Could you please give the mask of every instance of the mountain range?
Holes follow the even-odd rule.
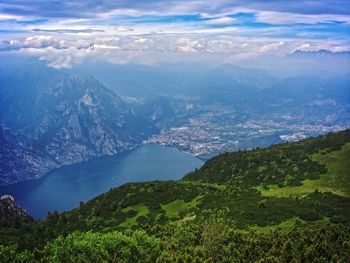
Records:
[[[1,169],[0,184],[6,184],[38,177],[57,167],[83,161],[97,156],[114,154],[131,149],[158,133],[170,134],[165,143],[171,146],[192,144],[199,149],[205,143],[213,141],[199,156],[206,158],[225,150],[258,146],[265,146],[282,141],[278,136],[283,132],[292,133],[301,132],[298,126],[309,125],[316,125],[316,131],[312,131],[311,135],[316,135],[333,127],[347,127],[350,114],[350,78],[346,76],[334,78],[323,78],[312,76],[303,76],[280,79],[261,69],[242,68],[227,63],[211,70],[205,67],[147,66],[101,64],[83,65],[71,70],[59,70],[50,69],[40,62],[30,60],[18,65],[2,66],[0,72],[0,109]],[[198,137],[198,145],[193,142],[182,141],[186,136],[174,134],[172,128],[185,127],[205,123],[204,127],[192,127],[197,133],[206,134],[203,138]],[[241,131],[240,124],[254,120],[258,122],[264,117],[264,123],[273,123],[261,133],[253,129],[261,124],[248,124],[249,130]],[[231,137],[226,135],[238,130],[237,135]],[[101,80],[85,75],[87,72]],[[220,114],[226,112],[227,116],[218,118]],[[239,145],[226,146],[238,141]],[[279,122],[282,128],[275,128]],[[194,152],[187,147],[183,149]],[[219,137],[221,142],[214,141]]]
[[[70,75],[46,68],[34,66],[30,70],[22,68],[0,82],[1,126],[1,142],[2,148],[0,185],[38,177],[57,167],[83,161],[99,155],[109,155],[132,149],[149,136],[157,132],[157,128],[151,123],[137,116],[120,97],[105,87],[100,82],[93,78],[79,75]]]

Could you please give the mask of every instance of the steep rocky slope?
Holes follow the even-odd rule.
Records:
[[[115,94],[93,78],[77,75],[69,75],[48,69],[35,69],[31,71],[19,71],[10,77],[0,81],[1,134],[0,138],[2,147],[0,158],[1,166],[0,184],[6,184],[21,180],[37,177],[56,167],[83,161],[95,156],[114,154],[133,148],[158,130],[151,124],[140,118]]]
[[[18,206],[15,202],[15,200],[13,196],[9,195],[2,195],[4,196],[0,196],[0,218],[8,218],[23,217],[27,218],[29,217],[27,213],[26,214],[26,210]]]

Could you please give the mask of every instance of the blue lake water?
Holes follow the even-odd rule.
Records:
[[[0,187],[0,195],[5,194],[10,194],[14,196],[18,204],[27,210],[29,214],[36,218],[45,218],[49,211],[63,211],[71,209],[78,206],[80,201],[87,201],[100,194],[107,191],[112,187],[116,187],[128,182],[136,182],[158,180],[173,180],[182,178],[185,174],[201,166],[203,162],[191,154],[180,151],[176,149],[155,144],[147,144],[141,146],[134,150],[124,153],[112,156],[99,157],[95,159],[81,163],[67,166],[56,169],[38,179],[17,183],[7,186]]]

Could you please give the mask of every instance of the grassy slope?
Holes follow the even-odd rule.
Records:
[[[181,213],[189,211],[189,209],[196,207],[199,202],[200,202],[201,196],[197,196],[189,202],[185,202],[184,200],[178,199],[166,204],[162,204],[161,207],[164,210],[167,217],[168,218],[177,218],[180,214]]]
[[[316,226],[321,225],[329,224],[330,222],[328,217],[324,217],[315,221],[309,222],[300,218],[301,217],[294,216],[292,217],[287,219],[278,224],[275,225],[262,227],[257,225],[249,226],[249,230],[254,230],[260,233],[269,233],[270,231],[277,230],[284,232],[287,232],[293,229],[297,226],[301,226],[312,225]],[[246,229],[245,231],[242,232],[246,232]]]
[[[336,191],[342,193],[347,196],[350,196],[350,143],[345,144],[341,150],[333,152],[322,154],[315,154],[314,159],[327,167],[328,171],[326,175],[321,178],[323,179],[319,181],[321,186],[328,186]]]
[[[126,219],[124,222],[119,225],[120,227],[125,228],[131,228],[138,225],[137,219],[142,216],[147,216],[149,212],[149,211],[148,207],[142,204],[137,204],[139,205],[131,206],[128,207],[121,210],[125,213],[127,213],[131,211],[134,212],[136,212],[136,215]]]
[[[95,208],[95,214],[92,218],[103,220],[111,220],[109,224],[115,226],[111,229],[119,230],[131,228],[137,228],[145,224],[162,224],[168,221],[178,220],[192,214],[196,215],[193,220],[201,220],[206,218],[208,214],[216,214],[224,218],[231,226],[244,230],[254,229],[262,232],[272,229],[280,228],[284,230],[290,229],[297,225],[316,224],[326,224],[330,222],[350,222],[350,209],[349,187],[350,177],[348,171],[350,156],[350,133],[348,131],[310,139],[295,143],[278,145],[265,149],[257,149],[252,151],[229,153],[221,155],[210,160],[200,169],[187,175],[183,180],[177,181],[128,184],[113,190],[87,203],[81,208],[67,214],[72,218],[91,218],[91,210]],[[102,232],[105,228],[95,228],[93,224],[80,224],[81,230],[95,229]]]
[[[349,188],[350,133],[347,131],[315,138],[311,138],[301,142],[279,145],[268,148],[244,152],[227,153],[209,160],[201,169],[186,176],[184,180],[173,182],[164,182],[129,184],[113,190],[102,198],[98,198],[85,205],[85,209],[76,210],[72,215],[90,216],[91,207],[99,207],[99,215],[104,214],[114,217],[117,228],[134,228],[145,223],[153,225],[183,218],[189,214],[196,214],[198,220],[206,217],[206,212],[220,214],[232,225],[241,229],[262,229],[278,227],[288,229],[301,222],[314,223],[324,223],[339,220],[333,216],[340,216],[343,221],[350,221],[350,214],[346,212],[346,207],[350,207]],[[313,194],[317,188],[320,193]],[[299,218],[298,223],[294,218]]]
[[[314,180],[306,179],[302,181],[302,185],[291,187],[280,187],[276,185],[268,185],[267,189],[260,185],[257,188],[263,196],[267,196],[286,197],[291,196],[295,197],[309,194],[313,192],[317,189],[321,192],[331,192],[337,195],[350,197],[350,143],[346,143],[341,149],[342,150],[328,152],[324,151],[316,153],[311,156],[312,159],[326,166],[327,170],[326,174],[321,174],[319,179]]]

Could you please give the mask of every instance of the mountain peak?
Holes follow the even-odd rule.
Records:
[[[29,216],[26,212],[26,210],[18,206],[15,202],[15,200],[13,196],[9,195],[4,195],[0,197],[0,217],[29,217]]]
[[[206,81],[205,80],[207,86],[210,85],[210,87],[219,87],[224,86],[225,88],[234,89],[263,89],[271,87],[277,80],[267,71],[261,69],[251,68],[245,68],[234,65],[229,63],[225,63],[212,70],[207,76]]]

